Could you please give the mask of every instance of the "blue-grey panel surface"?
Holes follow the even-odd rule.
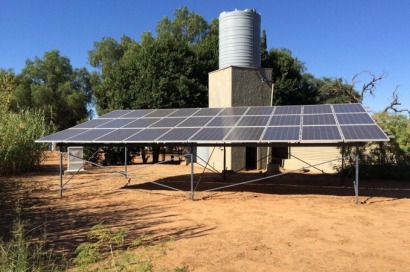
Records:
[[[125,126],[123,127],[126,128],[146,128],[152,125],[162,119],[160,118],[141,118],[132,122]]]
[[[162,141],[167,142],[173,141],[186,142],[199,130],[196,128],[173,128],[173,129],[169,131],[169,132],[157,139],[157,141]]]
[[[214,116],[218,115],[218,113],[223,109],[221,108],[201,108],[201,109],[193,114],[193,116]]]
[[[231,108],[224,108],[219,114],[219,116],[225,116],[238,115],[242,115],[247,111],[248,107],[233,107]]]
[[[276,115],[280,115],[285,114],[285,115],[294,114],[301,114],[302,106],[277,106],[276,105],[274,114]]]
[[[277,141],[290,142],[294,142],[299,140],[299,133],[300,127],[267,127],[262,139],[264,141],[273,141],[271,142]]]
[[[274,109],[273,107],[250,107],[248,111],[244,114],[247,115],[271,115]]]
[[[270,117],[268,116],[243,116],[239,121],[237,125],[238,126],[252,127],[253,126],[266,126],[268,122]]]
[[[115,119],[111,121],[110,121],[99,126],[97,127],[100,128],[120,128],[134,121],[133,119]]]
[[[115,119],[93,119],[75,126],[72,128],[95,128],[101,125],[109,122]]]
[[[305,105],[303,111],[304,114],[327,114],[332,113],[332,110],[330,105]]]
[[[131,112],[133,110],[116,110],[112,111],[99,117],[100,118],[116,118],[121,117]]]
[[[337,113],[356,113],[361,112],[365,113],[366,112],[362,105],[360,104],[335,104],[334,106],[333,104],[333,108],[336,114]]]
[[[146,115],[145,117],[165,117],[169,115],[175,111],[175,109],[159,109],[155,110]]]
[[[302,129],[302,141],[332,141],[330,140],[337,141],[341,141],[342,139],[337,126],[304,126]]]
[[[178,109],[166,117],[188,117],[192,115],[200,109],[198,108],[181,108],[183,109]]]
[[[125,140],[135,134],[141,131],[143,129],[117,129],[99,138],[95,139],[95,141],[102,142],[121,142]]]
[[[269,123],[269,126],[300,126],[301,120],[301,115],[277,115],[279,116],[273,115]]]
[[[155,128],[151,129],[149,128],[141,131],[128,138],[127,137],[127,142],[131,142],[129,143],[136,142],[143,142],[147,143],[154,142],[155,140],[169,131],[169,129],[159,128]]]
[[[374,124],[374,122],[372,118],[366,113],[356,113],[354,114],[336,114],[339,124],[343,125],[344,124],[348,125],[349,124]]]
[[[206,125],[209,126],[234,126],[240,118],[240,116],[224,116],[220,117],[218,116],[214,118]]]
[[[68,142],[90,142],[107,134],[113,131],[113,129],[91,129],[85,132],[69,138],[64,141]]]
[[[203,128],[196,134],[191,138],[191,141],[203,141],[208,142],[217,141],[221,141],[225,138],[232,128],[233,127],[207,127]]]
[[[232,130],[225,140],[230,141],[251,141],[255,142],[259,141],[264,130],[264,127],[237,127],[232,129]]]
[[[336,123],[335,119],[333,114],[312,114],[308,115],[303,115],[303,126],[310,125],[335,125]]]
[[[150,113],[155,110],[150,109],[146,109],[144,110],[134,110],[130,112],[129,113],[122,116],[121,118],[135,118],[142,117]]]
[[[213,117],[190,117],[186,119],[183,122],[178,125],[178,127],[202,127],[206,125],[212,118]]]
[[[185,118],[177,117],[172,118],[170,117],[166,117],[151,125],[151,127],[166,127],[170,128],[175,127],[183,121],[185,120]]]
[[[356,140],[365,141],[388,141],[389,139],[381,129],[376,125],[361,125],[351,126],[345,125],[347,126],[341,126],[341,129],[344,137],[346,141],[352,140],[352,141]]]
[[[77,135],[85,132],[89,130],[90,129],[79,129],[71,128],[69,129],[63,130],[44,137],[37,140],[39,142],[60,142],[68,138],[73,137]]]

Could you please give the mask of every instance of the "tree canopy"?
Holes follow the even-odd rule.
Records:
[[[32,108],[39,108],[44,109],[48,117],[48,120],[54,122],[59,129],[64,129],[76,125],[79,121],[90,117],[91,112],[87,105],[91,102],[92,92],[89,72],[84,68],[78,69],[71,66],[69,58],[61,55],[56,49],[45,53],[42,59],[37,57],[33,60],[27,60],[25,66],[17,77],[16,89],[12,92],[11,107],[12,111],[19,111],[19,109]]]
[[[170,20],[166,17],[157,24],[157,37],[148,32],[143,34],[139,43],[124,35],[119,42],[111,38],[105,38],[94,44],[94,49],[89,52],[89,59],[92,66],[100,70],[95,80],[96,84],[94,91],[96,100],[97,112],[101,114],[114,109],[192,107],[202,107],[207,106],[207,94],[208,72],[217,69],[217,38],[218,32],[215,28],[215,22],[208,25],[202,17],[185,8],[176,10],[174,20]]]

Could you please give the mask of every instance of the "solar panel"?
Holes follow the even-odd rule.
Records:
[[[232,115],[242,115],[246,112],[248,108],[247,107],[245,108],[241,107],[235,108],[236,107],[232,108],[224,108],[219,114],[219,116]]]
[[[223,109],[221,108],[201,108],[201,109],[193,114],[193,116],[215,116]]]
[[[190,116],[199,110],[198,108],[184,108],[182,109],[178,109],[169,115],[167,116],[170,117],[188,117]]]
[[[237,123],[240,118],[240,116],[229,116],[219,117],[219,116],[214,118],[206,125],[209,126],[233,126]]]
[[[316,126],[318,127],[311,126],[307,126],[302,128],[302,141],[320,141],[333,140],[337,140],[341,141],[342,139],[337,126]]]
[[[179,142],[186,142],[199,130],[196,128],[174,128],[164,135],[157,139],[159,141],[170,142],[174,141]]]
[[[179,117],[171,118],[166,117],[151,125],[151,127],[169,127],[169,128],[177,126],[180,123],[186,119],[184,118]]]
[[[142,119],[138,119],[124,126],[124,128],[144,128],[148,127],[152,125],[162,119],[160,118],[140,118]]]
[[[206,125],[212,118],[213,117],[190,117],[186,119],[183,122],[178,125],[178,127],[202,127]]]
[[[145,110],[134,110],[122,116],[122,118],[135,118],[142,117],[152,112],[154,110],[147,109]]]
[[[133,110],[115,110],[111,112],[110,112],[99,117],[100,118],[117,118],[127,114],[131,112]]]
[[[335,112],[336,113],[353,113],[366,112],[362,105],[360,104],[335,104],[334,106],[333,104],[333,108]]]
[[[274,114],[276,115],[280,115],[284,114],[288,115],[289,114],[301,114],[302,106],[277,106],[276,105]]]
[[[389,139],[380,128],[376,125],[358,125],[354,126],[341,126],[341,129],[345,140],[360,141],[372,141],[376,140],[383,141],[388,141]]]
[[[337,114],[336,116],[338,120],[339,124],[374,124],[374,122],[372,118],[366,113],[357,113],[355,114]]]
[[[44,137],[36,141],[39,142],[60,142],[66,139],[85,132],[89,130],[90,129],[81,129],[72,128],[64,130],[63,130]]]
[[[110,132],[99,138],[95,139],[95,141],[104,142],[121,142],[135,134],[141,131],[141,129],[118,129],[111,132]]]
[[[370,141],[388,141],[387,137],[360,104],[337,104],[333,105],[320,105],[257,107],[211,108],[198,108],[143,110],[119,110],[108,113],[97,119],[91,120],[66,130],[41,138],[36,142],[54,142],[67,144],[86,143],[145,143],[149,144],[161,142],[199,143],[203,144],[244,142],[263,143],[273,142],[288,143],[332,143]]]
[[[200,141],[198,142],[205,141],[221,141],[225,138],[232,128],[233,127],[222,127],[218,128],[212,127],[213,128],[207,127],[201,129],[198,133],[193,136],[190,140],[195,142],[196,141]]]
[[[101,125],[109,122],[110,121],[115,120],[113,119],[93,119],[83,123],[75,126],[72,128],[95,128]]]
[[[239,121],[237,125],[238,126],[243,126],[247,127],[256,126],[266,126],[269,120],[269,116],[243,116]]]
[[[264,128],[262,127],[237,127],[232,129],[230,133],[225,139],[225,140],[230,141],[251,141],[256,142],[254,141],[259,141],[264,130]]]
[[[91,129],[85,132],[66,139],[67,140],[74,142],[90,142],[107,134],[113,131],[112,129]]]
[[[157,109],[150,113],[145,116],[146,117],[165,117],[169,115],[176,110],[174,109]]]
[[[303,111],[304,114],[321,114],[332,113],[332,110],[330,105],[305,105]]]
[[[312,125],[335,125],[336,123],[335,119],[333,114],[313,114],[309,115],[303,115],[303,126]]]
[[[143,142],[141,143],[153,142],[158,138],[163,135],[169,131],[169,129],[159,128],[153,129],[147,128],[149,129],[145,129],[137,133],[126,139],[126,141],[131,143],[134,142]]]
[[[248,111],[244,114],[247,115],[265,115],[270,116],[272,113],[274,109],[273,107],[250,107]]]
[[[98,126],[98,128],[119,128],[124,126],[134,121],[132,120],[134,119],[115,119]]]
[[[264,135],[263,136],[262,140],[266,142],[290,142],[299,141],[299,133],[300,127],[294,127],[268,127],[267,128]]]
[[[275,116],[276,115],[272,116],[270,122],[269,121],[269,126],[299,126],[301,122],[301,116],[299,115],[283,115]]]

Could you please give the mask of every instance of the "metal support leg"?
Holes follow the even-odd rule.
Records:
[[[59,172],[60,178],[59,176],[60,180],[60,197],[62,197],[63,191],[63,155],[62,148],[60,145],[59,161],[60,159],[60,174]]]
[[[226,147],[224,144],[223,151],[223,179],[226,180]]]
[[[356,168],[355,181],[354,185],[355,193],[355,204],[359,204],[359,186],[359,154],[357,150],[356,159]]]
[[[125,148],[125,158],[124,156],[125,167],[124,174],[125,172],[125,177],[128,178],[127,173],[127,163],[128,155],[127,157],[128,153],[128,149],[126,145]]]
[[[194,164],[193,162],[194,158],[194,154],[192,153],[190,154],[191,166],[191,200],[194,200]]]

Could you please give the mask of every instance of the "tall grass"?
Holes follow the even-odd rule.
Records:
[[[45,271],[65,271],[68,263],[51,249],[45,249],[45,237],[39,238],[34,238],[29,236],[30,230],[27,230],[25,224],[21,219],[21,213],[19,208],[17,208],[17,214],[13,226],[10,239],[7,241],[0,240],[0,271],[5,272]]]
[[[44,117],[44,112],[41,110],[22,110],[16,113],[1,109],[0,114],[0,174],[5,175],[26,172],[32,170],[41,163],[44,158],[44,152],[47,148],[46,144],[35,143],[35,140],[44,136],[52,132],[53,127],[47,124]]]

